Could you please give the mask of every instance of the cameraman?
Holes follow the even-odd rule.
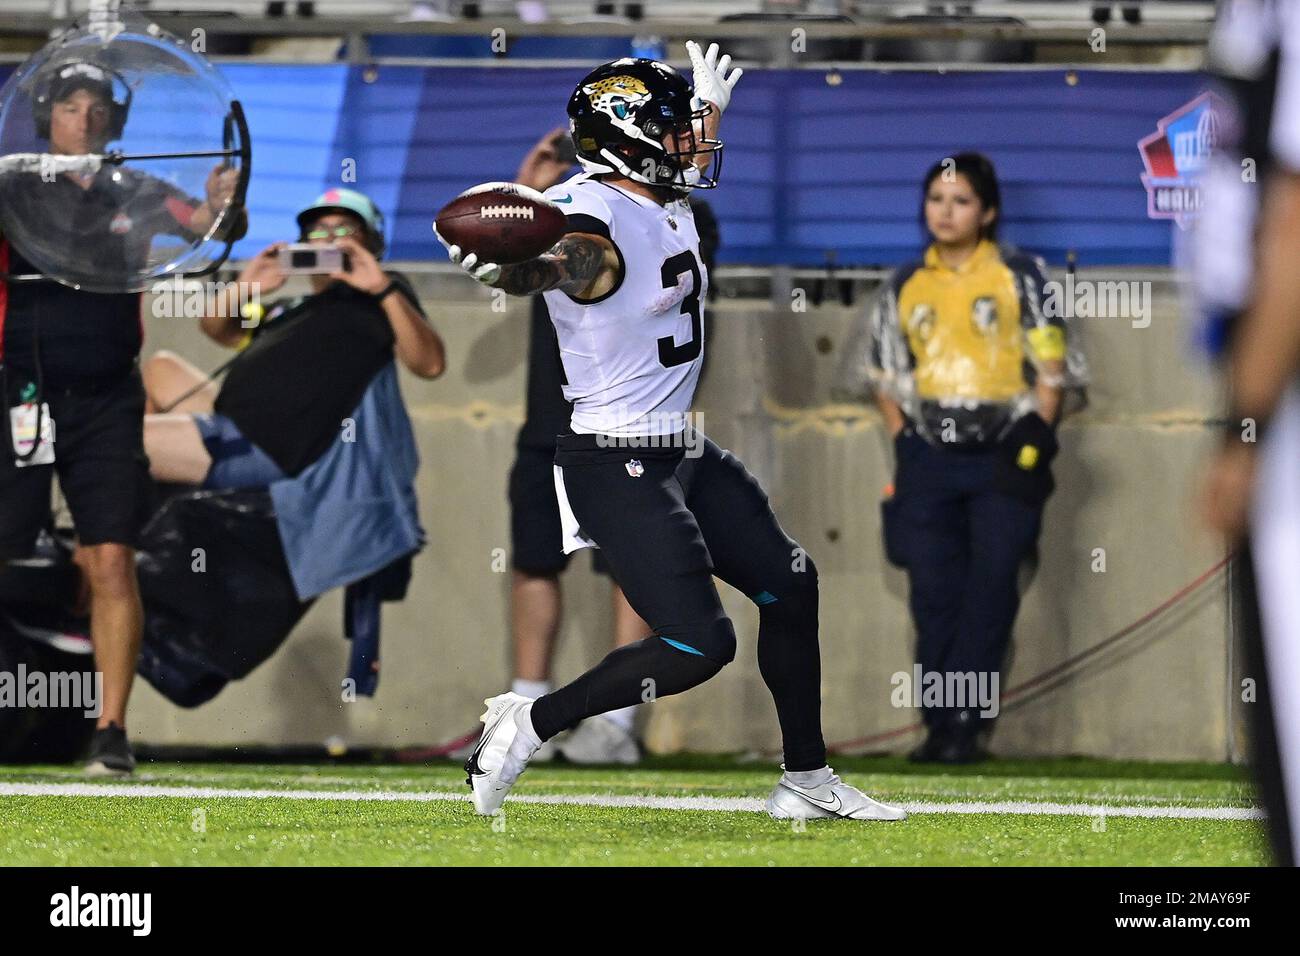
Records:
[[[11,281],[11,277],[34,274],[36,268],[5,240],[0,242],[0,381],[13,448],[0,456],[0,559],[28,557],[50,513],[51,480],[56,471],[79,535],[77,558],[89,587],[91,628],[96,667],[103,675],[103,704],[87,765],[88,773],[129,773],[135,765],[125,733],[125,714],[141,640],[142,611],[133,558],[149,489],[141,430],[144,392],[137,362],[141,342],[140,293],[96,294],[49,281]],[[101,275],[129,275],[143,269],[154,236],[169,233],[191,241],[206,234],[225,210],[234,189],[237,171],[218,168],[208,177],[206,197],[201,203],[154,176],[106,165],[94,174],[64,173],[48,181],[36,172],[8,173],[0,179],[8,211],[29,227],[38,222],[47,247],[78,249],[78,265]],[[91,62],[58,63],[36,82],[31,106],[39,135],[57,155],[98,154],[122,135],[129,111],[129,91],[119,76]],[[26,443],[33,453],[20,459],[18,448]],[[34,441],[37,428],[49,440]]]
[[[377,260],[384,248],[382,217],[370,198],[354,190],[330,189],[297,216],[301,240],[326,250],[334,246],[346,256],[343,269],[310,275],[311,295],[246,306],[240,315],[241,292],[256,282],[263,294],[279,290],[287,280],[279,255],[286,243],[275,243],[254,257],[232,285],[210,301],[200,328],[217,343],[240,349],[219,392],[196,367],[170,352],[153,355],[144,368],[150,410],[170,410],[145,417],[145,443],[153,476],[158,480],[217,488],[261,487],[298,474],[320,458],[339,436],[341,423],[353,412],[374,377],[396,357],[413,373],[428,380],[441,374],[446,364],[443,342],[424,315],[409,282],[399,274],[384,271]]]

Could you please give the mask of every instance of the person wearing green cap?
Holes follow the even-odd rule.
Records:
[[[220,489],[266,486],[283,478],[296,476],[316,460],[340,437],[340,426],[353,411],[374,376],[395,358],[420,378],[437,378],[445,367],[444,344],[423,313],[410,283],[399,273],[383,270],[384,219],[370,197],[351,189],[329,189],[298,214],[299,241],[342,250],[345,262],[340,270],[310,274],[308,295],[267,302],[246,295],[253,288],[263,296],[281,289],[287,281],[279,253],[288,243],[273,243],[250,260],[235,282],[211,298],[199,327],[216,342],[239,350],[220,388],[193,365],[173,353],[157,352],[143,366],[148,402],[144,442],[155,480]]]

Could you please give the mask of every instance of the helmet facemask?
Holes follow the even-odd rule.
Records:
[[[665,136],[671,137],[672,149],[665,149],[662,165],[675,172],[671,181],[655,183],[657,185],[667,185],[677,191],[685,193],[691,190],[716,188],[720,176],[723,144],[721,140],[708,138],[704,131],[704,119],[714,111],[712,104],[705,103],[693,110],[688,119],[682,120],[674,119],[665,132]],[[709,163],[702,169],[697,165],[696,159],[703,155],[709,156]],[[651,127],[659,124],[648,122],[646,132],[652,132]]]

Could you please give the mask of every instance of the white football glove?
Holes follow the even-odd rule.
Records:
[[[723,55],[719,60],[719,48],[717,43],[711,43],[706,53],[702,53],[699,45],[694,41],[686,41],[686,48],[692,64],[694,93],[697,98],[713,103],[720,113],[727,108],[734,87],[743,74],[742,68],[733,69],[728,77],[727,72],[731,64],[731,55]]]
[[[477,281],[486,285],[491,285],[501,276],[501,266],[495,263],[480,263],[476,254],[472,253],[462,257],[462,249],[457,245],[448,243],[435,228],[435,234],[439,241],[446,249],[451,262],[457,264],[471,277]]]

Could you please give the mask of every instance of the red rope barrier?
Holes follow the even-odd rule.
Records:
[[[458,750],[477,739],[482,732],[482,724],[472,730],[443,744],[427,747],[416,747],[400,750],[394,755],[396,760],[403,763],[422,762],[434,759],[444,759],[449,757]]]
[[[1015,699],[1036,687],[1071,669],[1086,659],[1095,655],[1147,624],[1203,585],[1228,564],[1232,556],[1228,555],[1154,608],[1099,643],[1023,682],[1010,688],[1002,697],[1003,704],[1014,703]],[[879,744],[894,738],[907,735],[923,728],[923,723],[919,721],[888,731],[827,745],[829,752],[839,752],[851,748],[864,748]]]

